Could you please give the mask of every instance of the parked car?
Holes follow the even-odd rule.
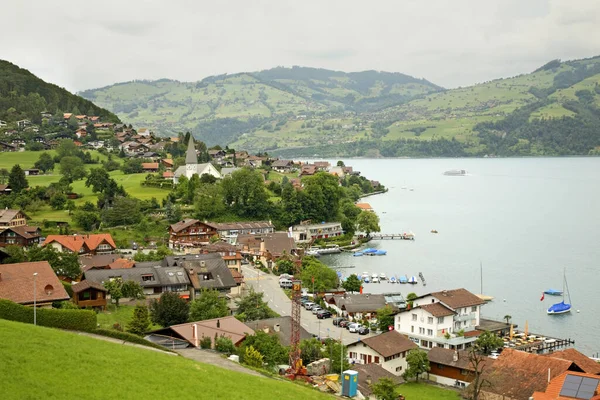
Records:
[[[291,280],[287,279],[280,279],[279,284],[281,288],[284,288],[289,289],[293,287],[293,283]]]
[[[313,302],[309,302],[311,301],[304,303],[304,306],[306,310],[311,310],[313,306],[317,305]]]
[[[311,308],[311,312],[314,314],[317,314],[318,310],[319,311],[323,309],[318,305],[316,305]]]
[[[338,326],[343,328],[347,328],[347,327],[351,322],[347,320],[343,319],[345,320],[340,321],[338,324]]]
[[[300,301],[303,306],[307,303],[310,302],[309,299],[305,298],[301,298]]]
[[[286,273],[282,274],[279,277],[280,280],[284,279],[293,280],[294,278],[294,276]]]
[[[345,321],[347,321],[342,317],[337,317],[333,319],[332,322],[334,326],[339,326],[340,322]]]
[[[349,325],[348,324],[348,328],[349,332],[353,333],[357,333],[358,331],[362,326],[361,324],[357,323],[353,323]]]
[[[319,310],[316,314],[317,318],[320,319],[330,318],[332,315],[330,311],[326,310]]]
[[[369,333],[369,328],[362,326],[358,329],[359,336],[360,335],[365,335]]]

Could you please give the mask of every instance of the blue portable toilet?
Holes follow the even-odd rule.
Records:
[[[358,372],[353,370],[347,370],[342,373],[342,396],[350,397],[354,397],[357,395],[358,385]]]

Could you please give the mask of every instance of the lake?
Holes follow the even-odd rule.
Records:
[[[343,161],[370,179],[378,180],[390,189],[388,193],[364,198],[380,216],[382,233],[415,232],[416,241],[388,240],[371,242],[369,246],[387,250],[387,256],[355,257],[348,253],[321,257],[322,261],[333,267],[356,266],[352,269],[339,269],[343,274],[369,272],[414,276],[423,273],[428,285],[365,284],[366,291],[373,293],[400,291],[404,296],[411,291],[421,294],[433,291],[463,287],[476,294],[481,292],[480,263],[483,271],[483,292],[496,298],[482,308],[482,316],[501,321],[505,315],[512,315],[512,322],[523,329],[527,320],[530,331],[548,336],[573,339],[577,349],[588,355],[600,353],[600,294],[600,277],[598,265],[600,257],[600,158],[527,158],[491,159],[352,159]],[[547,315],[545,309],[562,298],[545,295],[545,301],[540,301],[543,291],[550,288],[562,289],[565,269],[573,307],[571,313],[563,315]],[[444,176],[443,172],[450,169],[466,169],[469,176]],[[435,228],[439,234],[429,233]]]

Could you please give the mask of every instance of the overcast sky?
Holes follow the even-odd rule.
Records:
[[[196,1],[80,0],[42,1],[19,0],[3,3],[0,42],[0,57],[28,69],[43,79],[74,91],[99,87],[128,80],[169,78],[184,81],[195,81],[214,74],[231,73],[297,65],[351,71],[372,69],[404,73],[426,79],[445,87],[455,87],[528,72],[554,58],[568,59],[589,57],[600,54],[600,0],[306,0],[234,0]]]

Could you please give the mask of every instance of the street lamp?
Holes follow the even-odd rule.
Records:
[[[37,323],[36,306],[36,278],[38,274],[36,271],[33,275],[33,286],[34,312],[34,325],[38,324]]]

